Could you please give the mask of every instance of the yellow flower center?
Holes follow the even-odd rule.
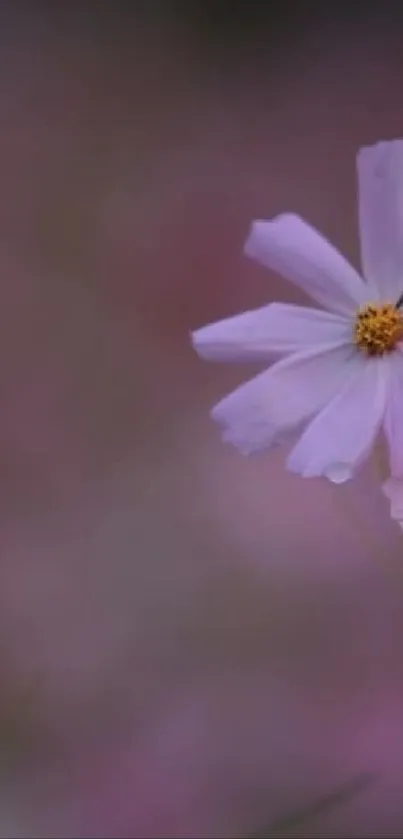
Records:
[[[357,315],[354,330],[354,341],[358,348],[371,356],[379,356],[394,349],[398,341],[403,339],[403,313],[391,303],[380,304],[376,303],[371,303],[360,309]]]

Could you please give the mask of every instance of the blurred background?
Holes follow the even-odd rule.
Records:
[[[285,474],[282,450],[249,461],[223,445],[209,418],[210,405],[257,369],[201,363],[189,347],[190,329],[274,299],[304,302],[301,293],[241,256],[249,221],[290,210],[306,218],[358,264],[355,158],[359,146],[403,135],[403,30],[400,3],[243,2],[233,1],[0,2],[0,837],[227,839],[260,836],[399,837],[403,835],[403,539],[391,522],[371,465],[352,487],[339,488]]]

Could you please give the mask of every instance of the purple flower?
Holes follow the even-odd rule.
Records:
[[[245,246],[246,254],[286,277],[305,291],[322,309],[275,303],[206,326],[192,333],[193,345],[201,357],[215,361],[276,360],[274,364],[221,400],[212,410],[212,417],[224,427],[223,438],[245,454],[261,451],[298,432],[300,436],[287,459],[287,468],[305,477],[325,476],[338,484],[350,478],[370,453],[380,430],[384,430],[389,445],[391,478],[384,487],[392,502],[392,516],[399,509],[403,515],[403,430],[403,311],[400,307],[403,301],[403,139],[360,149],[357,156],[361,250],[364,279],[329,242],[299,217],[287,213],[268,221],[254,221]]]

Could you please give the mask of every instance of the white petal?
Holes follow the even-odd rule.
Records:
[[[387,358],[369,359],[358,353],[350,361],[345,373],[347,379],[340,391],[312,421],[289,456],[287,466],[290,470],[307,477],[325,476],[338,483],[350,478],[355,470],[368,455],[379,430],[384,416],[388,375]]]
[[[280,437],[286,435],[319,410],[337,392],[345,378],[345,369],[356,350],[350,345],[337,346],[324,344],[317,348],[287,357],[243,385],[219,402],[212,411],[212,418],[227,427],[222,438],[234,445],[243,453],[248,454],[270,447]]]
[[[373,146],[362,148],[358,153],[357,162],[359,193],[359,216],[363,273],[371,283],[378,287],[381,297],[395,303],[403,292],[403,140],[396,140],[391,142],[380,142]]]
[[[269,360],[274,356],[304,350],[324,342],[346,343],[351,342],[352,332],[352,321],[331,313],[304,307],[278,303],[274,303],[259,309],[243,313],[208,325],[192,333],[193,346],[200,356],[208,360],[229,361]]]
[[[388,382],[387,401],[385,413],[384,424],[385,433],[389,444],[391,475],[394,477],[403,478],[403,348],[400,346],[397,351],[391,354],[389,363],[390,369],[390,373]]]
[[[270,221],[253,221],[250,233],[245,245],[245,253],[293,282],[300,287],[312,298],[328,309],[342,315],[351,315],[357,308],[368,300],[368,288],[355,270],[337,250],[313,228],[296,215],[283,214]]]

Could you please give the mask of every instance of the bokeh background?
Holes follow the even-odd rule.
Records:
[[[391,522],[371,464],[352,487],[339,488],[285,474],[281,450],[249,461],[222,445],[207,415],[213,402],[257,369],[202,364],[189,347],[189,331],[208,322],[273,299],[303,301],[302,294],[241,256],[250,220],[291,210],[303,215],[357,264],[355,155],[359,146],[403,135],[403,26],[398,2],[371,4],[218,2],[7,2],[0,4],[0,837],[225,839],[258,836],[400,837],[403,833],[403,537]]]

